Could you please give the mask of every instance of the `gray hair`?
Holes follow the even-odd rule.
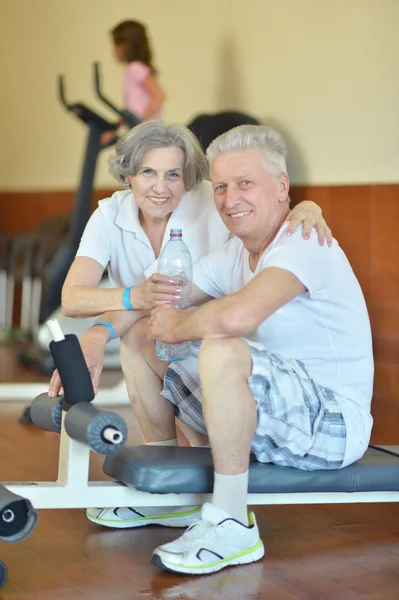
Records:
[[[230,130],[216,138],[209,146],[206,153],[209,164],[211,164],[215,157],[222,154],[254,148],[260,149],[264,154],[266,161],[266,165],[273,179],[277,180],[283,174],[287,174],[286,157],[287,152],[284,138],[276,131],[266,126],[260,125],[241,125]]]
[[[183,172],[183,179],[187,192],[203,180],[207,172],[207,162],[198,140],[188,128],[179,124],[165,124],[160,121],[147,121],[138,125],[126,133],[116,144],[115,152],[110,156],[109,161],[110,172],[117,181],[124,187],[128,187],[126,176],[136,176],[142,163],[144,154],[151,149],[173,147],[181,148],[185,156],[185,162]]]

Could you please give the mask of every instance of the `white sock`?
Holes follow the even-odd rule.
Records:
[[[172,440],[158,441],[150,442],[146,442],[146,445],[161,446],[177,446],[177,439],[170,439]]]
[[[213,493],[212,504],[221,509],[246,526],[248,526],[247,496],[248,486],[248,471],[238,475],[227,475],[219,474],[215,472],[214,477],[214,489]]]

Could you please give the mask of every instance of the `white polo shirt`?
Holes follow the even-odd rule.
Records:
[[[76,255],[92,258],[108,270],[112,286],[125,287],[142,284],[149,276],[157,271],[157,261],[150,242],[139,221],[139,211],[131,190],[117,191],[109,198],[101,201],[88,222],[84,232]],[[183,239],[190,251],[194,262],[211,251],[224,245],[229,238],[230,233],[223,223],[214,205],[212,185],[209,181],[203,181],[192,190],[183,194],[179,204],[170,216],[165,232],[161,248],[169,241],[170,228],[182,228]]]

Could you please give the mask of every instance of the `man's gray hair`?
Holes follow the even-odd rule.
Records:
[[[287,152],[285,141],[281,134],[271,128],[261,125],[241,125],[230,130],[216,138],[209,146],[206,153],[209,164],[211,164],[214,158],[219,155],[237,151],[258,148],[263,152],[266,160],[266,166],[273,178],[277,180],[283,174],[287,174],[286,157]]]
[[[142,163],[144,154],[151,149],[173,147],[181,148],[185,156],[185,160],[183,172],[183,179],[187,192],[203,180],[207,172],[207,165],[205,156],[197,139],[187,127],[179,124],[165,124],[160,121],[147,121],[138,125],[126,133],[116,144],[115,152],[109,157],[110,174],[124,187],[129,187],[126,177],[136,176]]]

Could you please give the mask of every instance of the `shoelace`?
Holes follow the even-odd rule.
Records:
[[[215,537],[215,531],[216,525],[208,521],[205,521],[201,519],[197,519],[193,523],[182,536],[182,540],[186,542],[193,542],[198,540],[198,538],[202,538],[208,541],[212,541]]]

